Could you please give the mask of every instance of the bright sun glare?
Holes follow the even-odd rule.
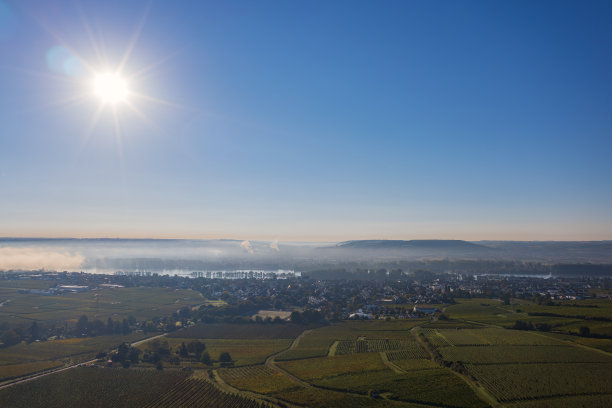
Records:
[[[117,74],[111,73],[104,73],[95,75],[93,86],[95,95],[99,97],[104,103],[116,104],[121,102],[125,102],[129,93],[128,87],[126,82],[122,77]]]

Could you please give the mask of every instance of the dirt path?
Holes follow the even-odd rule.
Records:
[[[286,406],[292,408],[304,408],[297,405],[292,404],[285,401],[282,401],[272,397],[261,394],[235,388],[223,380],[216,369],[212,371],[213,375],[213,379],[212,383],[216,386],[222,391],[232,394],[236,394],[262,402],[267,404],[271,404],[276,407]]]
[[[312,385],[300,379],[289,372],[280,367],[275,364],[275,358],[279,355],[288,350],[291,350],[298,346],[299,342],[303,338],[305,334],[309,333],[312,330],[305,330],[297,337],[294,340],[288,349],[284,350],[271,355],[267,358],[265,362],[265,366],[280,373],[284,375],[288,378],[295,383],[300,385],[306,388],[314,388]]]
[[[502,407],[501,403],[496,400],[486,389],[479,384],[475,382],[463,375],[453,370],[449,369],[450,372],[457,376],[465,382],[482,400],[490,404],[493,408]],[[417,326],[413,328],[412,327],[411,331],[413,335],[419,343],[427,352],[430,356],[431,360],[435,362],[434,356],[430,349],[424,342],[417,334],[417,330],[421,327]]]
[[[383,363],[386,366],[396,373],[399,374],[406,374],[407,372],[392,362],[388,360],[388,358],[385,352],[379,352],[380,356]]]

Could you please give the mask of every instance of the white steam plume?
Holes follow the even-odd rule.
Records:
[[[32,247],[26,248],[0,247],[0,270],[35,270],[39,269],[56,270],[78,270],[86,258],[78,254],[74,255],[67,252],[62,252],[41,248]]]
[[[240,247],[244,249],[246,251],[251,254],[255,253],[251,244],[248,240],[245,240],[241,242]]]

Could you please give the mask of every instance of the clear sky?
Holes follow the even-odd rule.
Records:
[[[612,240],[612,1],[109,1],[0,0],[0,236],[147,237],[221,238],[328,241],[367,238],[411,239],[415,238],[579,240]],[[121,67],[130,92],[125,103],[103,105],[92,90],[94,74]]]

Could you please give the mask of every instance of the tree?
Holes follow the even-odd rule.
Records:
[[[581,326],[579,330],[579,332],[580,336],[585,337],[591,336],[590,335],[590,328],[587,326]]]
[[[203,352],[200,361],[204,364],[208,366],[212,366],[213,364],[213,362],[208,352]]]
[[[290,319],[292,323],[296,323],[298,324],[303,322],[303,319],[301,313],[298,311],[293,311],[290,316]]]
[[[230,354],[228,353],[230,352],[222,352],[219,357],[219,361],[223,363],[227,363],[232,362],[232,359]]]
[[[125,334],[129,334],[130,330],[129,323],[127,319],[125,317],[122,322],[122,333]]]
[[[113,334],[114,332],[114,325],[113,321],[111,317],[109,317],[107,321],[106,330],[107,334]]]
[[[199,341],[199,340],[195,340],[188,343],[187,348],[188,352],[194,354],[197,360],[199,360],[202,353],[206,348],[206,347],[205,343]]]
[[[39,329],[38,325],[36,321],[33,321],[30,328],[30,341],[34,341],[38,339],[39,337]]]
[[[188,350],[184,342],[182,342],[177,351],[180,357],[183,358],[187,358],[189,353],[188,354]]]
[[[10,329],[6,331],[0,336],[0,341],[2,342],[5,347],[13,345],[18,343],[21,341],[21,337],[18,334],[14,329]]]
[[[141,352],[142,351],[135,347],[130,347],[130,349],[128,353],[128,358],[132,364],[138,364],[139,360],[139,356]]]
[[[88,328],[89,324],[87,315],[83,315],[78,319],[76,329],[77,330],[77,334],[82,335],[87,335],[88,333]]]

